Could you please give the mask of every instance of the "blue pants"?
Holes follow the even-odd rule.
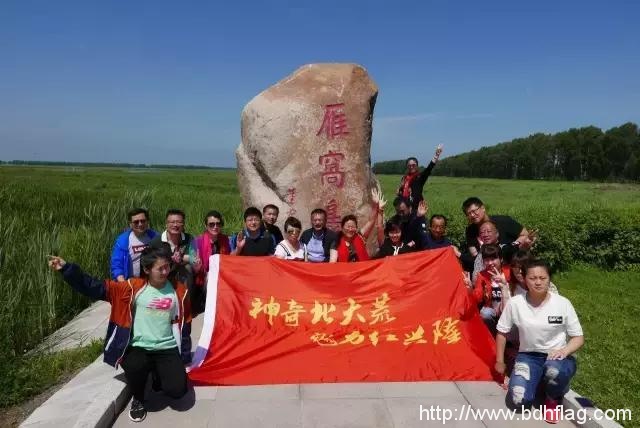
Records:
[[[562,360],[547,360],[547,354],[534,352],[519,352],[516,358],[514,368],[509,381],[509,387],[505,402],[510,409],[530,408],[535,400],[539,384],[543,381],[544,391],[548,397],[555,400],[560,400],[569,389],[570,380],[576,374],[576,361],[574,357],[570,356]]]

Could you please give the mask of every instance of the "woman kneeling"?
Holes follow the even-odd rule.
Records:
[[[154,388],[161,388],[166,395],[176,399],[182,397],[187,391],[187,378],[184,364],[189,363],[191,343],[190,336],[191,325],[190,302],[185,284],[179,282],[173,283],[168,280],[171,269],[171,250],[164,242],[160,248],[149,247],[143,251],[140,259],[142,278],[134,278],[124,281],[100,280],[87,275],[75,264],[67,263],[60,257],[50,257],[49,264],[52,269],[61,273],[65,281],[77,291],[95,300],[104,300],[111,303],[111,313],[104,350],[104,362],[115,366],[122,365],[128,385],[133,395],[129,416],[132,421],[139,422],[145,418],[147,412],[144,406],[145,386],[150,373],[154,373]]]
[[[569,388],[570,381],[576,372],[576,362],[574,354],[584,343],[582,328],[574,308],[569,300],[557,294],[549,292],[550,280],[550,269],[544,262],[533,260],[523,270],[527,287],[527,294],[514,296],[507,303],[497,325],[498,334],[496,339],[497,349],[496,371],[504,375],[505,370],[504,353],[507,335],[515,325],[518,329],[520,344],[513,371],[510,379],[506,401],[508,407],[515,410],[532,407],[538,387],[542,381],[546,396],[545,403],[545,421],[555,424],[559,417],[556,408]]]

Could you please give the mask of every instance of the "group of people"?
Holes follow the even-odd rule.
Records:
[[[111,280],[99,280],[86,274],[77,266],[53,256],[48,263],[76,290],[92,298],[110,301],[112,309],[104,351],[105,363],[122,366],[134,396],[128,416],[135,422],[145,419],[145,385],[151,373],[154,387],[177,399],[187,392],[186,366],[191,358],[191,318],[204,310],[206,283],[210,256],[217,254],[236,256],[274,256],[281,259],[314,263],[355,262],[450,246],[464,269],[463,280],[487,327],[497,340],[496,372],[508,375],[507,406],[514,408],[531,406],[541,385],[545,393],[549,421],[554,422],[553,411],[568,389],[570,380],[576,370],[575,353],[583,344],[582,330],[573,306],[551,283],[549,266],[532,256],[531,249],[537,238],[535,231],[529,231],[509,216],[489,216],[482,201],[475,197],[464,200],[462,209],[468,221],[465,245],[458,250],[446,236],[447,217],[433,214],[426,225],[427,204],[423,197],[423,188],[442,151],[440,145],[428,166],[421,172],[416,158],[410,158],[393,203],[396,213],[385,222],[383,212],[386,203],[380,191],[372,190],[371,216],[361,229],[354,215],[343,216],[339,232],[327,228],[327,212],[321,208],[314,209],[310,216],[311,227],[303,232],[301,221],[293,216],[284,220],[284,234],[276,224],[279,214],[278,206],[270,204],[260,209],[251,206],[244,211],[244,230],[230,236],[223,234],[224,218],[218,210],[209,211],[204,217],[204,231],[195,237],[185,232],[185,212],[178,209],[167,210],[164,231],[158,234],[149,227],[149,212],[141,207],[128,212],[129,228],[116,238],[111,257]],[[375,229],[378,248],[371,256],[367,250],[366,240]]]

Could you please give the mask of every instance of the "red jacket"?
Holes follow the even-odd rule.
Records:
[[[68,263],[60,270],[65,280],[73,289],[94,300],[103,300],[111,303],[111,312],[104,345],[104,361],[113,366],[118,366],[128,346],[132,332],[133,315],[132,311],[137,296],[147,285],[147,280],[140,278],[133,278],[120,282],[113,280],[102,280],[94,278],[84,273],[78,265]],[[172,323],[173,333],[184,363],[191,362],[191,317],[190,300],[186,286],[181,282],[173,284],[179,304],[176,316]]]
[[[474,284],[473,297],[478,305],[486,307],[492,307],[492,298],[491,273],[483,269],[478,275]],[[507,283],[507,290],[508,290],[511,277],[511,271],[510,266],[506,264],[502,266],[502,272],[504,273]],[[503,304],[505,300],[505,296],[504,295],[502,299]]]

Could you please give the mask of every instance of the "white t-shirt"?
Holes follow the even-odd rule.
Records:
[[[492,280],[491,285],[492,307],[496,312],[497,313],[499,313],[502,302],[502,289],[499,283],[493,281]]]
[[[132,230],[129,236],[129,254],[131,259],[133,270],[132,277],[140,277],[140,260],[142,251],[146,248],[151,240],[146,233],[143,234],[142,239],[138,238]]]
[[[564,347],[567,343],[567,336],[575,337],[583,335],[582,328],[574,308],[569,300],[564,297],[554,293],[548,293],[548,300],[536,308],[527,302],[526,295],[517,295],[508,300],[497,325],[497,330],[506,335],[514,325],[518,328],[520,344],[519,352],[539,352],[544,353]]]
[[[298,250],[293,249],[290,244],[287,240],[282,240],[276,247],[274,254],[277,258],[288,260],[305,260],[305,245],[301,243]]]
[[[526,296],[527,291],[528,290],[524,288],[519,284],[517,284],[514,291],[514,296],[523,295],[521,296]]]

